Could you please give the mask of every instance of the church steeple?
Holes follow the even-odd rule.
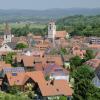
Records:
[[[5,24],[4,35],[4,43],[12,42],[11,41],[12,37],[11,33],[11,29],[9,25],[8,24],[8,23]]]
[[[11,33],[11,29],[9,25],[8,24],[8,23],[5,24],[4,35],[10,35]]]

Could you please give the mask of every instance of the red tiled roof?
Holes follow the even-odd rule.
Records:
[[[33,79],[34,80],[36,81],[34,82],[39,82],[37,83],[44,81],[43,75],[42,72],[38,71],[34,71],[36,72],[25,72],[27,73],[23,72],[21,73],[16,73],[16,77],[15,75],[12,74],[14,73],[7,73],[6,75],[8,79],[10,87],[11,86],[15,85],[13,84],[20,85],[24,85],[24,83],[26,79],[26,77],[29,77]]]
[[[36,71],[43,71],[42,63],[36,63],[34,66]]]
[[[41,62],[43,66],[44,65],[47,63],[51,63],[49,62],[53,63],[52,62],[60,66],[64,65],[63,64],[63,62],[61,56],[57,55],[56,57],[56,55],[54,56],[50,55],[42,57],[26,56],[27,55],[18,55],[14,58],[16,58],[17,62],[21,62],[22,59],[23,62],[25,67],[26,66],[32,66],[34,62]]]
[[[100,63],[100,59],[90,59],[92,60],[88,60],[85,64],[86,64],[96,69],[98,66],[99,68]]]
[[[27,67],[32,67],[34,62],[34,57],[32,56],[24,56],[22,61],[23,61],[24,66]]]
[[[65,31],[56,31],[56,37],[59,38],[65,38],[65,37],[68,33]]]
[[[6,64],[4,61],[0,61],[0,70],[1,72],[3,68],[7,68],[11,67],[11,64]]]
[[[73,92],[71,88],[69,86],[67,82],[63,80],[54,80],[53,86],[50,81],[46,83],[46,86],[44,87],[41,86],[40,89],[42,91],[42,95],[45,96],[56,96],[60,95],[71,96]]]
[[[98,44],[89,44],[88,47],[94,49],[100,49],[100,45]]]
[[[12,75],[12,73],[7,73],[6,75],[10,86],[12,86],[16,84],[16,85],[20,85],[20,86],[24,85],[26,81],[30,78],[33,80],[34,80],[34,82],[38,83],[38,85],[40,89],[42,96],[53,96],[60,95],[71,96],[73,92],[71,88],[70,88],[68,83],[66,81],[62,80],[55,80],[46,82],[46,79],[45,81],[44,76],[42,72],[40,71],[35,71],[35,72],[17,73],[17,75],[15,76]],[[51,83],[52,82],[54,83]]]
[[[82,50],[81,51],[80,46],[74,46],[72,49],[72,50],[73,55],[77,56],[76,55],[81,57],[82,58],[83,58],[85,53],[86,53],[86,50]]]

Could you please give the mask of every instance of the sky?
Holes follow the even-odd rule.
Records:
[[[0,9],[28,9],[41,10],[55,8],[96,8],[100,7],[100,0],[0,0]]]

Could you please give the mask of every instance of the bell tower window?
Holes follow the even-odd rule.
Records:
[[[52,29],[51,26],[52,27],[50,23],[50,30]]]
[[[7,40],[7,36],[6,34],[6,38]]]

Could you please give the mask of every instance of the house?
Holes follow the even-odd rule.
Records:
[[[42,58],[45,54],[45,50],[33,50],[32,52],[32,56],[37,57],[38,57]]]
[[[88,46],[87,44],[88,48],[95,50],[100,50],[100,44],[88,44]]]
[[[4,61],[0,61],[0,72],[5,68],[11,68],[11,64],[8,64]]]
[[[68,39],[69,38],[69,34],[64,30],[65,31],[56,31],[55,39],[62,39],[67,38]]]
[[[31,56],[35,54],[35,52],[38,52],[39,53],[43,51],[44,50],[40,50],[34,47],[29,47],[31,48],[27,48],[23,49],[22,54],[26,55],[28,51],[29,53],[30,51]]]
[[[34,69],[34,57],[32,56],[20,55],[18,55],[14,57],[14,62],[18,67],[22,67],[20,66],[24,67],[25,71],[33,71]]]
[[[0,61],[0,89],[1,91],[1,86],[3,78],[4,78],[4,74],[3,74],[2,70],[6,68],[11,68],[11,64],[7,64],[3,61]]]
[[[69,71],[66,70],[62,67],[54,63],[53,63],[42,65],[42,63],[35,63],[34,66],[34,70],[38,71],[42,71],[43,72],[45,77],[48,77],[48,79],[63,80],[67,80],[69,83]]]
[[[17,40],[17,44],[20,43],[22,43],[28,45],[28,42],[27,37],[23,36],[20,36],[18,42]]]
[[[96,52],[95,57],[96,59],[100,59],[100,52]]]
[[[3,67],[2,72],[5,76],[6,73],[20,73],[25,72],[25,71],[24,67],[6,67],[8,68],[4,68]]]
[[[88,37],[87,41],[88,40],[87,42],[91,44],[100,44],[100,38],[98,37]]]
[[[63,67],[63,61],[61,56],[59,55],[46,55],[44,56],[45,62],[45,64],[50,64],[54,63],[58,65],[59,66]]]
[[[61,96],[66,96],[66,100],[68,96],[69,97],[71,98],[73,92],[71,88],[69,86],[68,82],[67,82],[64,80],[54,80],[46,81],[44,78],[44,76],[42,72],[40,71],[34,71],[36,72],[16,73],[7,73],[4,78],[2,82],[2,90],[5,91],[10,90],[8,89],[15,85],[16,85],[21,89],[19,90],[25,91],[29,90],[29,86],[31,86],[31,90],[35,92],[34,93],[37,95],[37,99],[35,100],[40,100],[38,99],[45,100],[51,100],[51,98],[59,98]]]
[[[32,49],[28,48],[29,49],[24,49],[23,52],[24,55],[29,56],[39,57],[43,57],[45,53],[45,50]]]
[[[0,48],[0,52],[13,52],[14,51],[16,46],[16,42],[12,42],[12,38],[14,38],[14,35],[11,34],[11,29],[8,24],[9,23],[6,23],[3,37],[3,41],[2,44]]]
[[[34,69],[34,64],[40,63],[41,64],[44,66],[46,64],[50,64],[54,63],[62,67],[63,67],[63,63],[62,59],[60,55],[45,55],[41,57],[42,56],[30,56],[22,55],[18,55],[14,57],[14,61],[17,65],[18,66],[24,66],[26,70],[30,70],[30,71]]]
[[[17,73],[19,72],[15,73],[17,72],[13,72],[9,73],[6,73],[6,74],[3,80],[2,84],[2,88],[5,92],[9,87],[11,87],[15,85],[19,86],[20,90],[25,91],[25,85],[29,84],[28,83],[28,82],[26,81],[30,81],[29,83],[33,82],[31,83],[36,83],[40,81],[40,79],[44,78],[43,77],[42,72],[25,72]],[[5,83],[6,81],[6,85]]]
[[[62,48],[66,48],[69,44],[68,41],[64,38],[59,38],[61,39],[56,39],[55,42],[55,49],[56,47],[60,49]]]
[[[67,82],[64,80],[51,80],[47,82],[47,87],[44,88],[46,89],[42,89],[42,94],[44,98],[47,98],[48,96],[48,100],[57,99],[59,100],[59,97],[63,95],[64,96],[66,97],[66,100],[71,100],[71,94],[74,92],[70,89],[72,88],[69,88],[69,86],[68,82]],[[47,100],[45,99],[44,99],[42,100]],[[46,91],[45,92],[45,90],[46,90]],[[48,92],[47,93],[47,91],[48,91]]]
[[[86,42],[86,37],[82,36],[75,36],[71,37],[74,38],[72,39],[78,43],[82,43]]]
[[[84,56],[86,52],[86,50],[81,50],[80,46],[76,45],[74,46],[73,46],[72,50],[72,54],[75,56],[80,56],[78,57],[84,58]]]
[[[43,42],[42,43],[36,44],[35,43],[35,48],[39,49],[40,50],[45,50],[51,46],[47,43]]]
[[[87,45],[87,47],[93,49],[94,50],[98,50],[96,49],[100,50],[100,38],[98,37],[87,37],[85,41],[86,41]]]
[[[100,59],[91,59],[87,61],[86,60],[85,64],[90,66],[91,68],[95,70],[95,69],[99,67],[100,63]]]
[[[34,70],[37,71],[42,71],[42,73],[44,69],[42,63],[35,63],[34,66]]]
[[[0,53],[0,60],[3,61],[4,61],[5,58],[8,53],[9,52],[4,51],[6,52],[2,51]]]
[[[39,35],[34,35],[31,33],[30,32],[27,36],[27,38],[29,46],[33,46],[32,47],[36,44],[41,43],[44,41],[43,37]]]
[[[69,81],[69,72],[62,67],[59,66],[53,63],[51,64],[49,64],[43,67],[44,70],[43,71],[45,74],[45,76],[49,76],[50,79],[61,80],[67,80],[68,83]]]
[[[2,45],[4,40],[2,34],[0,37],[0,48]]]
[[[0,48],[0,52],[13,52],[13,50],[9,45],[5,44],[3,44]]]
[[[16,43],[19,41],[19,37],[12,37],[11,42]]]
[[[32,37],[34,41],[38,42],[38,43],[43,41],[43,37],[39,35],[33,35]]]
[[[17,68],[9,67],[6,67],[2,68],[2,69],[0,73],[1,77],[0,75],[0,81],[2,84],[3,77],[4,79],[5,74],[10,73],[20,73],[25,72],[25,71],[23,67],[15,67]],[[0,86],[0,88],[1,88],[1,87]]]

